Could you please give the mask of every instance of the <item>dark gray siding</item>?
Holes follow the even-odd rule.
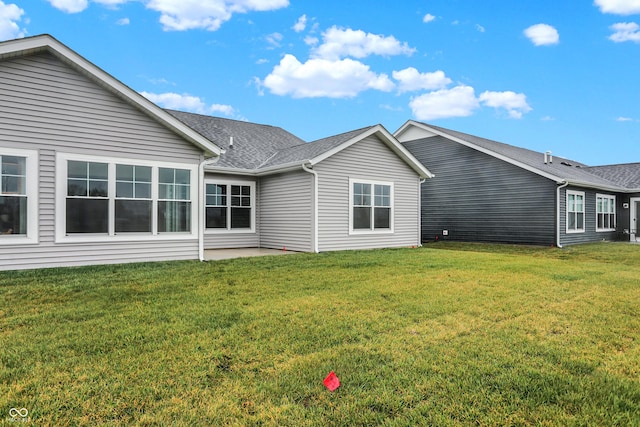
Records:
[[[620,212],[625,212],[621,205],[624,200],[628,200],[628,195],[624,195],[603,191],[599,191],[576,187],[569,186],[562,189],[560,198],[562,215],[560,219],[561,241],[561,245],[567,245],[601,241],[605,240],[610,241],[621,240],[623,237],[622,231],[629,226],[629,215],[628,208],[626,214],[621,215]],[[583,192],[585,196],[585,228],[584,232],[572,233],[567,233],[566,228],[566,191],[572,191]],[[596,194],[611,195],[616,197],[617,230],[613,231],[600,232],[596,230],[597,223],[596,206]]]
[[[440,136],[435,136],[402,143],[436,176],[422,184],[421,203],[422,237],[424,241],[439,239],[551,245],[555,243],[556,229],[556,184],[552,181],[501,160]],[[449,236],[443,236],[443,230],[448,230]]]

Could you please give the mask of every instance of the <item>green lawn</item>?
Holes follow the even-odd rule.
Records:
[[[0,424],[17,425],[10,408],[25,408],[33,425],[276,425],[280,426],[545,425],[581,426],[640,425],[640,245],[606,243],[557,249],[513,246],[440,243],[418,248],[250,258],[207,263],[175,262],[0,273]],[[327,390],[321,381],[333,370],[343,384],[334,393]]]

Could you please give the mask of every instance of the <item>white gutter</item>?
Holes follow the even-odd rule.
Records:
[[[318,240],[319,236],[318,227],[318,199],[319,201],[318,192],[318,176],[317,172],[310,168],[304,163],[302,165],[302,169],[307,172],[312,174],[314,177],[314,206],[313,229],[314,247],[313,249],[315,253],[319,253],[319,247]]]
[[[204,256],[204,231],[206,227],[205,220],[205,196],[204,169],[205,165],[211,165],[217,163],[220,158],[219,156],[214,158],[206,158],[200,162],[198,171],[199,175],[199,193],[198,197],[199,201],[198,206],[199,211],[198,216],[198,233],[199,255],[200,262],[205,261]]]
[[[422,236],[421,231],[422,233],[421,224],[421,215],[422,211],[421,202],[422,184],[425,182],[427,178],[421,178],[420,180],[419,178],[418,197],[418,235],[417,246],[420,247],[422,246]],[[435,176],[434,174],[432,177]]]
[[[566,187],[570,184],[567,180],[562,185],[557,186],[557,226],[556,245],[558,248],[562,248],[561,239],[561,189]]]

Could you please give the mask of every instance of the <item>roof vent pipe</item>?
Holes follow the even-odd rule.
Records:
[[[233,136],[230,136],[229,145],[229,147],[233,147]]]
[[[548,151],[544,153],[544,163],[547,164],[553,163],[553,159],[552,152],[550,151]]]

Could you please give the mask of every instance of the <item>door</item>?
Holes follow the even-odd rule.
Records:
[[[640,231],[638,228],[640,225],[640,198],[631,198],[630,201],[630,241],[639,241],[640,237]]]

